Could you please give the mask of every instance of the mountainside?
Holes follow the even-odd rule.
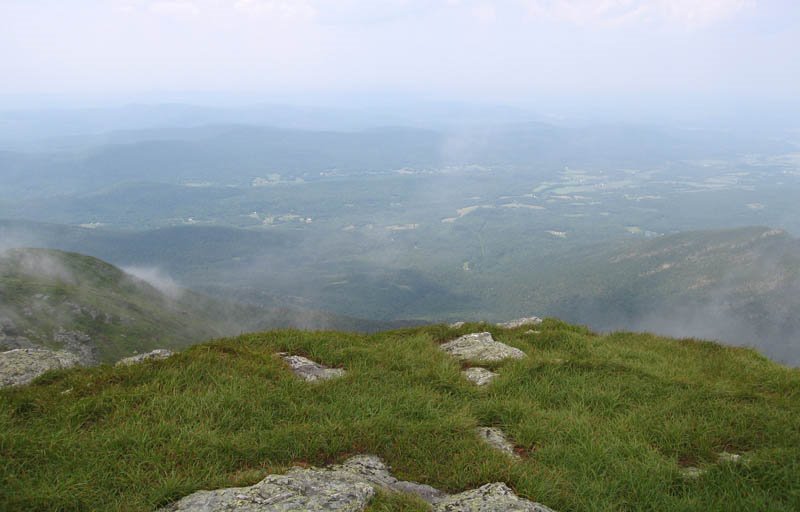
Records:
[[[158,348],[179,348],[211,338],[271,327],[335,328],[365,330],[374,330],[388,325],[317,312],[286,309],[268,309],[217,300],[180,288],[173,282],[148,269],[134,268],[129,271],[144,276],[149,282],[93,257],[47,249],[13,249],[0,254],[0,350],[35,347],[65,350],[77,354],[85,364],[112,362],[129,355]]]
[[[795,365],[800,364],[800,256],[800,241],[779,230],[755,227],[732,230],[682,233],[636,243],[627,243],[566,257],[562,264],[572,267],[572,272],[544,282],[539,292],[548,296],[549,305],[544,307],[547,313],[587,323],[598,329],[652,330],[666,335],[721,339],[727,342],[755,347],[776,360]]]
[[[693,340],[672,340],[646,334],[619,333],[603,336],[550,318],[541,323],[508,329],[486,324],[467,324],[454,329],[441,325],[368,335],[283,330],[198,344],[168,359],[123,367],[104,366],[49,372],[28,386],[0,389],[0,510],[194,511],[275,509],[291,501],[295,510],[310,510],[308,499],[349,504],[347,510],[388,511],[457,511],[470,499],[484,501],[484,510],[567,511],[659,510],[664,511],[750,510],[795,511],[800,507],[800,431],[800,374],[748,350]],[[487,505],[489,498],[515,503],[517,508]]]
[[[698,336],[757,348],[776,360],[793,365],[800,364],[800,296],[800,241],[785,232],[762,226],[677,233],[647,238],[632,235],[599,243],[579,243],[561,239],[542,241],[534,231],[515,231],[513,227],[482,232],[484,221],[473,212],[448,236],[422,230],[398,231],[391,235],[326,234],[323,229],[311,236],[296,229],[234,229],[216,226],[187,226],[130,232],[15,221],[0,221],[0,236],[29,243],[45,239],[51,247],[84,252],[122,266],[158,267],[188,287],[209,294],[272,309],[287,308],[298,312],[277,317],[294,319],[303,310],[329,310],[338,322],[325,322],[322,327],[371,330],[411,319],[419,323],[471,319],[501,320],[534,311],[603,330],[650,330],[670,336]],[[374,319],[372,323],[354,320],[342,323],[343,317]],[[268,324],[301,326],[305,323]]]

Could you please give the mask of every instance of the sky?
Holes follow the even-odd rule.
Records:
[[[0,0],[0,96],[6,98],[63,95],[103,96],[168,95],[182,92],[239,94],[263,99],[343,94],[405,94],[464,100],[521,102],[538,97],[635,97],[752,98],[779,101],[796,99],[800,86],[800,2],[794,0],[398,0]]]

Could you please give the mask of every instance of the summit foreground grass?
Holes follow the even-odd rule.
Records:
[[[322,466],[362,452],[379,455],[390,465],[395,476],[455,492],[496,481],[506,481],[519,495],[561,511],[800,510],[800,372],[773,363],[752,351],[693,340],[672,340],[644,334],[597,335],[549,318],[531,334],[528,327],[506,330],[483,324],[468,324],[459,329],[435,326],[365,335],[330,332],[276,331],[218,340],[193,347],[164,361],[119,368],[109,366],[52,372],[25,387],[0,390],[0,510],[100,510],[149,511],[200,489],[248,485],[295,465]],[[500,376],[488,386],[478,388],[460,375],[463,365],[438,349],[437,344],[481,329],[491,331],[496,339],[526,351],[527,358],[490,365]],[[347,369],[344,378],[311,384],[295,377],[275,353],[281,351],[304,355],[323,364]],[[500,426],[514,442],[523,458],[515,461],[485,444],[475,433],[478,426]],[[382,493],[371,504],[370,511],[426,510],[422,503],[408,497]],[[719,461],[721,452],[742,454],[740,463]],[[682,469],[689,467],[704,469],[698,478],[688,478]]]

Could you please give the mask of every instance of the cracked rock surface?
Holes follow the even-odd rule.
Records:
[[[494,340],[489,332],[482,332],[464,335],[449,342],[442,344],[440,348],[451,355],[462,360],[471,360],[483,362],[490,362],[499,361],[510,358],[520,359],[525,357],[525,353],[518,349]]]
[[[517,496],[502,482],[488,484],[476,489],[453,495],[448,495],[430,486],[398,480],[390,474],[388,468],[381,459],[373,455],[359,455],[349,459],[342,464],[323,469],[317,468],[293,468],[284,475],[270,475],[254,486],[195,492],[158,512],[277,512],[300,511],[363,511],[378,489],[394,492],[415,494],[430,504],[435,512],[495,512],[499,511],[552,512],[550,509]]]
[[[118,366],[124,366],[136,364],[150,360],[163,360],[173,355],[173,351],[166,349],[156,349],[146,353],[124,358],[118,361],[115,365]]]
[[[478,386],[483,386],[489,384],[492,380],[498,376],[498,374],[482,367],[470,367],[463,371],[462,372],[466,379],[472,382]]]
[[[0,353],[0,387],[20,385],[27,384],[45,372],[56,369],[69,368],[80,364],[81,360],[77,355],[64,351],[55,351],[43,349],[26,349],[12,350]]]
[[[319,364],[305,357],[294,355],[290,355],[286,353],[278,353],[281,357],[290,367],[295,374],[307,381],[313,381],[326,380],[342,376],[346,373],[344,369],[333,368],[329,368]]]

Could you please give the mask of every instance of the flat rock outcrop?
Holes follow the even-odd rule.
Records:
[[[509,358],[513,358],[517,359],[525,357],[525,353],[518,349],[494,340],[490,332],[483,332],[464,335],[449,342],[442,344],[440,348],[451,355],[462,360],[469,360],[483,362],[489,362],[500,361]]]
[[[514,445],[510,442],[505,434],[501,429],[494,427],[479,427],[477,430],[478,435],[487,443],[492,447],[514,458],[520,458],[520,456],[516,453]]]
[[[472,382],[478,386],[483,386],[489,384],[492,380],[498,376],[498,374],[482,367],[470,367],[463,371],[462,372],[466,379]]]
[[[540,325],[543,321],[541,318],[534,316],[530,317],[526,317],[513,320],[506,322],[496,324],[499,327],[510,329],[516,328],[524,326],[535,325]]]
[[[479,488],[451,496],[443,500],[434,507],[434,512],[554,512],[553,510],[543,505],[519,497],[504,483],[498,482],[484,485]]]
[[[337,368],[328,368],[309,359],[298,355],[290,355],[287,353],[279,353],[278,355],[288,364],[294,373],[305,380],[310,382],[330,379],[340,377],[345,375],[345,370]]]
[[[114,366],[126,366],[141,363],[145,361],[158,360],[162,360],[174,355],[173,351],[166,349],[156,349],[152,351],[124,358],[118,361]]]
[[[25,348],[12,350],[0,353],[0,387],[23,385],[32,381],[37,377],[48,371],[56,369],[68,368],[81,364],[80,358],[74,354],[64,351],[54,351],[50,350]]]
[[[293,468],[283,475],[270,475],[254,486],[195,492],[158,512],[277,512],[300,511],[340,511],[349,512],[364,511],[377,490],[415,494],[433,506],[435,512],[491,512],[498,511],[553,512],[547,508],[517,496],[503,483],[492,483],[473,490],[454,495],[449,495],[430,486],[398,480],[389,474],[389,469],[380,458],[372,455],[359,455],[349,459],[342,464],[324,468]]]
[[[294,468],[284,475],[270,475],[260,482],[250,487],[224,489],[209,491],[200,491],[186,497],[171,506],[161,509],[162,512],[258,512],[331,511],[356,512],[364,510],[375,493],[375,489],[367,482],[359,481],[356,475],[341,470],[307,469]]]

